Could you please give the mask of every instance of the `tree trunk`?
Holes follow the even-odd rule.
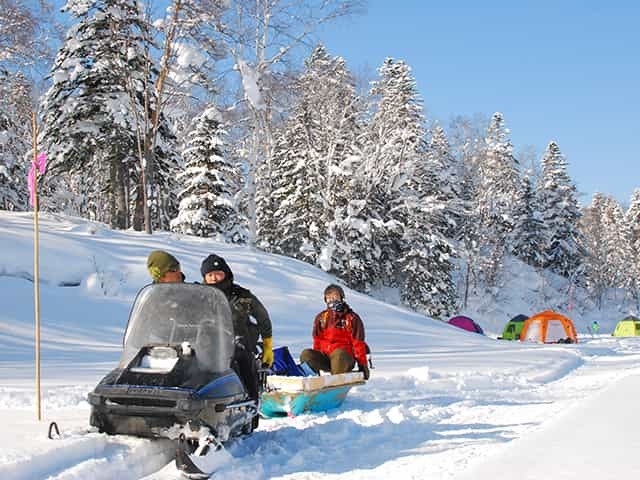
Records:
[[[142,174],[141,177],[142,203],[145,233],[150,234],[152,233],[151,217],[151,212],[149,198],[152,185],[150,172],[151,170],[152,153],[147,145],[144,152],[145,162],[141,170]]]
[[[117,187],[117,167],[114,160],[112,156],[109,160],[109,173],[110,183],[109,188],[107,194],[108,198],[109,212],[109,224],[112,229],[117,229],[117,215],[116,196],[115,192]]]
[[[471,269],[469,264],[467,262],[467,267],[465,275],[465,283],[464,294],[463,305],[465,309],[467,308],[468,304],[468,298],[470,282]]]
[[[123,164],[123,178],[124,180],[123,185],[125,208],[125,229],[128,229],[131,225],[131,176],[131,172],[128,163]]]
[[[116,215],[115,222],[116,228],[123,230],[127,228],[127,205],[125,187],[126,183],[125,179],[126,173],[124,164],[121,160],[117,160],[115,165],[116,173],[116,182],[113,187],[115,191],[115,205]]]
[[[164,203],[161,198],[160,190],[156,188],[156,195],[155,195],[157,218],[157,229],[163,231],[161,230],[165,230],[165,225],[166,209]]]
[[[144,189],[144,185],[142,181],[142,176],[140,176],[138,180],[138,185],[136,191],[134,212],[133,219],[133,227],[135,231],[142,231],[144,227],[144,210],[143,206],[144,202],[144,197],[143,193]]]
[[[256,170],[258,167],[258,141],[255,129],[252,135],[252,143],[250,155],[249,168],[247,180],[248,200],[247,209],[248,207],[249,229],[248,242],[251,247],[255,247],[256,243],[257,218],[256,199]]]

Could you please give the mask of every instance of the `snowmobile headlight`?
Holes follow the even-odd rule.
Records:
[[[98,406],[103,404],[104,400],[102,396],[94,393],[89,393],[88,396],[88,403],[91,405]]]
[[[203,402],[199,400],[185,399],[178,399],[176,402],[176,408],[180,410],[184,410],[201,409]]]

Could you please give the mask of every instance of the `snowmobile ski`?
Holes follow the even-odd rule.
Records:
[[[222,444],[212,434],[198,439],[187,439],[184,434],[181,434],[177,444],[175,461],[176,467],[185,477],[196,480],[207,479],[214,473],[218,467],[225,463],[229,455]]]
[[[52,440],[54,439],[54,434],[56,438],[61,438],[61,436],[60,431],[56,422],[55,421],[50,423],[48,430],[48,438]]]

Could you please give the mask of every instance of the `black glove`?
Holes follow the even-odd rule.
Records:
[[[365,364],[360,364],[358,365],[360,373],[361,372],[362,372],[365,380],[368,380],[370,376],[370,371],[368,366],[365,362]]]

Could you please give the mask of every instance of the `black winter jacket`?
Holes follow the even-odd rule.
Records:
[[[259,336],[263,339],[272,337],[272,324],[266,309],[256,296],[251,293],[251,291],[238,285],[227,279],[217,284],[209,285],[219,289],[224,293],[228,300],[231,307],[233,324],[236,336],[242,337],[242,342],[247,349],[251,352],[256,353],[257,349],[256,347]]]

